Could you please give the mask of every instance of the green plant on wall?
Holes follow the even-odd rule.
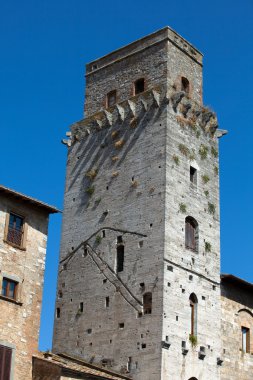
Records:
[[[184,203],[180,203],[179,206],[179,211],[182,213],[186,213],[187,209],[186,205]]]
[[[190,152],[189,148],[185,145],[183,144],[179,144],[178,149],[179,147],[179,150],[183,155],[187,157],[188,155],[189,157]]]
[[[177,166],[178,164],[179,166],[180,161],[179,157],[175,155],[173,155],[173,160]]]
[[[205,242],[205,252],[211,252],[211,243],[207,242]]]
[[[207,198],[209,195],[209,191],[207,190],[205,190],[204,193]]]
[[[100,244],[102,239],[103,238],[99,235],[96,235],[96,236],[95,240],[96,244]]]
[[[207,158],[208,151],[208,147],[202,144],[201,145],[199,149],[199,154],[202,160]]]
[[[87,187],[85,191],[86,191],[86,193],[90,196],[94,193],[95,189],[95,187],[94,186],[91,186]]]
[[[219,172],[219,170],[217,166],[216,165],[214,168],[214,172],[217,176]]]
[[[208,210],[209,214],[210,214],[214,215],[215,213],[215,205],[209,202],[208,203]]]
[[[197,338],[195,335],[190,334],[189,336],[189,340],[192,346],[192,347],[196,347],[198,343]]]
[[[218,156],[218,151],[213,147],[211,147],[211,153],[216,159]]]
[[[202,175],[202,180],[204,184],[208,183],[210,179],[208,175],[204,174],[206,175]]]

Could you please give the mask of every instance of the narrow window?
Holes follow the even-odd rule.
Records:
[[[110,300],[108,295],[105,300],[105,307],[108,308],[109,308]]]
[[[197,183],[197,169],[191,166],[190,167],[190,182],[196,185]]]
[[[23,235],[24,219],[24,218],[13,213],[10,213],[9,220],[9,222],[7,234],[7,240],[8,242],[20,247],[21,246],[22,246]]]
[[[124,246],[122,245],[118,246],[117,247],[117,273],[122,272],[124,269]]]
[[[185,218],[185,247],[192,250],[196,252],[198,251],[198,225],[197,221],[193,218],[189,216]]]
[[[134,83],[134,95],[136,95],[140,93],[144,92],[145,86],[145,82],[144,78],[141,78],[137,80]]]
[[[60,310],[60,308],[58,308],[60,307],[56,308],[56,318],[60,318],[60,313],[61,315]]]
[[[0,379],[7,380],[11,379],[10,378],[11,372],[12,349],[11,349],[8,347],[0,345]]]
[[[144,314],[151,314],[152,312],[152,293],[148,292],[150,293],[145,293],[143,296],[143,306]]]
[[[196,337],[197,335],[197,309],[198,301],[196,295],[193,293],[192,293],[189,298],[190,304],[191,317],[190,324],[190,333],[191,335]]]
[[[83,302],[80,302],[79,307],[79,311],[82,312],[83,312],[84,308],[83,306],[84,306]]]
[[[190,85],[188,79],[184,77],[182,77],[181,80],[181,91],[183,91],[188,95],[189,95]]]
[[[242,334],[242,351],[245,353],[250,353],[250,329],[245,327],[243,327],[241,328]]]
[[[18,283],[14,281],[7,278],[3,278],[2,289],[2,296],[4,296],[15,300],[17,295],[17,289]]]
[[[117,97],[117,93],[116,90],[113,90],[109,92],[106,97],[106,106],[107,108],[111,107],[116,104]]]

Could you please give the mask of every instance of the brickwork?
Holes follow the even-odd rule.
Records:
[[[48,211],[41,207],[37,207],[16,195],[6,192],[1,194],[0,199],[0,304],[1,311],[0,316],[0,344],[12,348],[12,366],[11,379],[17,380],[32,379],[32,355],[38,351],[38,339],[40,320],[42,293],[44,277],[45,258],[47,238]],[[6,241],[6,233],[8,225],[8,216],[10,212],[14,212],[25,217],[24,239],[22,248],[12,245]],[[18,283],[15,299],[3,296],[3,278],[14,280]]]

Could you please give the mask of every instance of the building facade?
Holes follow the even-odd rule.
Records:
[[[0,311],[0,379],[7,380],[23,380],[32,378],[32,355],[38,351],[38,341],[44,273],[45,258],[47,239],[48,218],[49,214],[59,212],[56,208],[0,185]]]
[[[220,243],[218,139],[227,132],[219,129],[215,113],[202,104],[202,54],[169,27],[158,31],[86,65],[86,83],[85,118],[71,126],[68,140],[63,141],[68,147],[68,156],[54,332],[53,349],[55,353],[63,352],[126,374],[137,380],[179,379],[184,380],[216,380],[224,378],[223,365],[229,362],[229,351],[224,349],[224,338],[221,334],[227,327],[223,319],[220,284]],[[228,356],[226,361],[222,358],[226,352]],[[239,329],[241,335],[246,333]]]

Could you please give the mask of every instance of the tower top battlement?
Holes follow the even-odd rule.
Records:
[[[154,45],[158,44],[164,41],[169,41],[189,56],[195,61],[202,66],[203,54],[185,39],[172,29],[167,26],[159,30],[135,41],[112,52],[104,56],[92,61],[86,65],[86,77],[92,73],[105,67],[149,48]]]

